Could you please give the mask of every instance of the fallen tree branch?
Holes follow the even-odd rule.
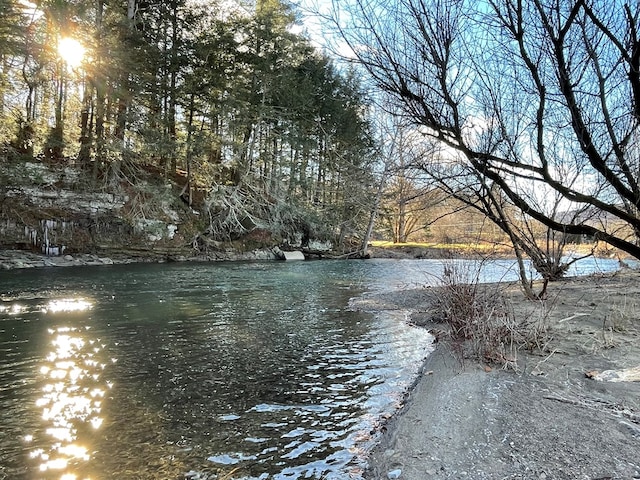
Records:
[[[594,370],[586,372],[587,377],[597,381],[620,382],[640,382],[640,366],[619,370],[607,370],[600,372]]]
[[[577,397],[571,398],[555,394],[550,394],[543,397],[544,399],[551,400],[600,411],[604,411],[616,416],[625,418],[634,423],[640,424],[640,415],[628,407],[621,404],[618,404],[596,399],[592,399],[584,397]]]

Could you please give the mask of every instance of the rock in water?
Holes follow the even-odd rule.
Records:
[[[283,252],[285,257],[285,260],[289,261],[294,260],[305,260],[304,254],[300,251],[291,251],[289,252]]]

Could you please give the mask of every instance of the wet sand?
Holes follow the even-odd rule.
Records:
[[[617,273],[562,280],[550,285],[548,299],[543,302],[526,301],[515,285],[504,291],[516,316],[541,315],[548,329],[548,341],[541,349],[518,351],[515,370],[459,357],[446,341],[440,342],[425,364],[423,373],[407,398],[404,408],[385,425],[378,445],[373,450],[366,475],[368,479],[398,478],[404,480],[447,479],[640,479],[640,381],[599,381],[592,376],[608,370],[620,371],[640,365],[640,271],[623,270]],[[368,303],[375,309],[408,309],[416,321],[431,329],[442,328],[428,319],[434,288],[379,295]]]

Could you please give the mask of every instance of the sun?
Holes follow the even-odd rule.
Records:
[[[61,59],[65,61],[67,65],[73,68],[78,67],[83,61],[85,50],[84,46],[78,41],[72,38],[65,37],[60,39],[58,46],[58,53]]]

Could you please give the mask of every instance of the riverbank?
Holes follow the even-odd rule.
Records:
[[[519,351],[515,360],[516,370],[504,370],[461,358],[444,341],[428,359],[421,377],[407,399],[405,406],[385,427],[379,444],[372,453],[366,478],[373,480],[396,478],[403,480],[447,479],[640,479],[640,381],[618,381],[625,370],[640,366],[640,271],[626,269],[613,274],[566,279],[550,285],[548,301],[528,302],[514,285],[503,292],[517,317],[528,318],[538,315],[547,327],[546,343],[541,350]],[[413,319],[429,328],[442,328],[431,322],[428,314],[434,291],[424,289],[380,295],[372,302],[377,309],[407,309],[413,312]],[[640,380],[640,371],[636,370],[636,380]]]
[[[278,260],[280,255],[284,255],[278,248],[271,249],[257,250],[242,252],[232,250],[221,251],[216,254],[187,257],[183,255],[156,254],[148,252],[137,252],[132,250],[126,253],[106,254],[89,254],[84,253],[69,255],[49,256],[25,250],[0,250],[0,270],[25,269],[47,267],[70,267],[141,263],[192,262],[235,261],[253,261]]]
[[[394,477],[401,480],[452,479],[466,478],[477,479],[623,479],[640,478],[640,383],[599,381],[586,376],[587,372],[625,369],[640,365],[640,271],[625,270],[614,274],[569,279],[551,284],[548,299],[543,303],[525,302],[517,287],[500,286],[517,316],[527,318],[540,316],[548,328],[549,339],[542,350],[517,352],[517,371],[505,371],[469,360],[461,361],[443,341],[428,359],[424,372],[407,399],[405,408],[386,425],[379,444],[373,451],[367,479],[378,480]],[[430,329],[441,329],[442,325],[431,323],[431,302],[438,289],[430,288],[371,295],[362,309],[412,310],[411,320]],[[36,267],[41,262],[64,262],[68,265],[123,263],[142,260],[131,257],[114,258],[94,256],[46,257],[34,254],[27,259]],[[19,258],[0,250],[0,258]]]
[[[196,262],[231,261],[260,261],[281,260],[285,258],[284,252],[278,247],[265,248],[243,251],[230,248],[212,251],[208,254],[189,255],[182,251],[175,253],[149,250],[121,248],[116,252],[96,254],[80,253],[57,255],[46,255],[28,250],[6,249],[0,249],[0,270],[25,269],[47,267],[93,266],[138,263]],[[400,259],[451,258],[451,252],[445,249],[403,248],[372,248],[370,254],[370,258]],[[314,258],[333,258],[328,250],[324,256],[320,254],[311,255]]]

